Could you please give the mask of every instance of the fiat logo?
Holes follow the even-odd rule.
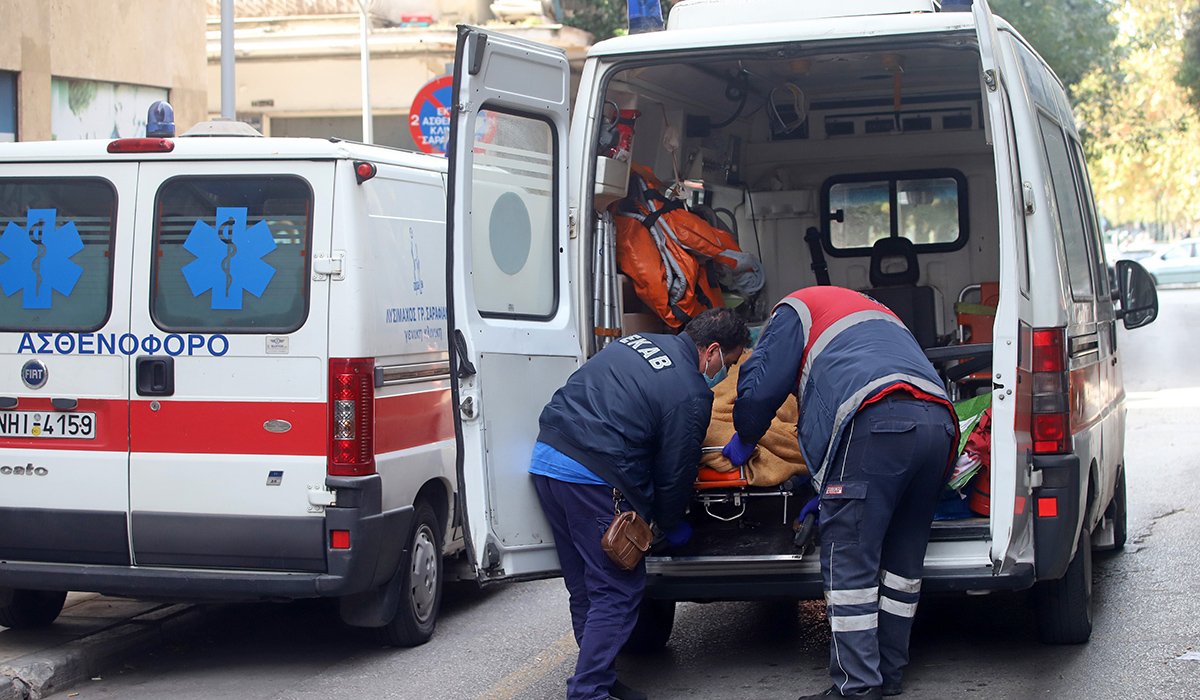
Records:
[[[44,363],[39,360],[34,359],[26,362],[21,369],[21,378],[24,384],[31,389],[39,389],[46,384],[48,377],[48,371]]]

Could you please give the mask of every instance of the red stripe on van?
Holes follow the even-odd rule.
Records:
[[[96,436],[91,439],[26,438],[0,437],[0,448],[95,451],[112,451],[123,452],[128,450],[128,419],[127,402],[123,399],[80,399],[75,410],[64,413],[77,413],[90,412],[95,413],[96,427]],[[21,397],[13,411],[55,411],[49,398]]]
[[[327,449],[327,403],[160,401],[158,411],[152,410],[150,400],[136,400],[130,404],[130,437],[132,452],[208,454],[269,454],[307,456],[325,456]],[[285,432],[271,432],[264,425],[269,421],[286,421],[291,427]]]
[[[454,438],[454,426],[451,399],[451,393],[448,389],[377,398],[375,402],[375,453],[380,454]]]

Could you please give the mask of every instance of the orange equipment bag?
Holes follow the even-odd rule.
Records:
[[[632,279],[638,297],[672,328],[678,330],[694,317],[709,308],[724,306],[714,263],[735,269],[739,261],[722,254],[728,251],[742,252],[732,236],[684,209],[681,201],[667,199],[663,194],[663,185],[647,168],[633,163],[628,196],[619,203],[615,212],[617,259],[620,270]]]

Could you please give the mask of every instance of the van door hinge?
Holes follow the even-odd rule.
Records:
[[[327,507],[336,505],[336,501],[337,495],[335,490],[331,490],[323,483],[310,483],[308,486],[308,512],[313,513],[321,513]]]
[[[577,216],[576,209],[574,207],[568,212],[569,238],[575,240],[578,234],[577,225]]]
[[[1030,182],[1027,181],[1022,183],[1022,187],[1024,210],[1025,216],[1032,216],[1036,210],[1033,186]]]
[[[996,71],[989,69],[983,72],[983,78],[986,86],[989,92],[995,92],[997,89]]]
[[[328,256],[322,253],[315,253],[312,261],[313,281],[321,281],[330,278],[335,281],[344,281],[344,251],[334,251]]]

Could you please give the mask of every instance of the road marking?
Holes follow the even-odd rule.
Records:
[[[531,660],[478,696],[475,700],[511,700],[518,697],[527,687],[545,676],[577,651],[573,634],[567,634],[551,644]]]

